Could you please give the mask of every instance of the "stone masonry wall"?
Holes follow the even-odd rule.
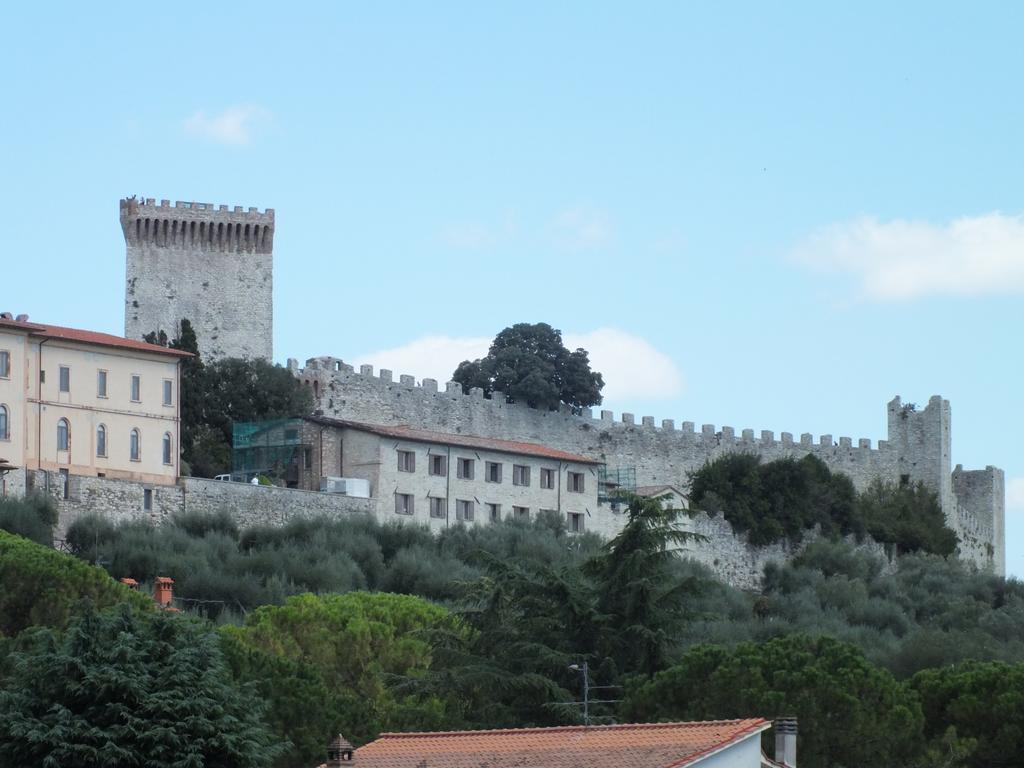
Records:
[[[173,338],[183,317],[189,319],[196,331],[201,355],[207,360],[228,357],[272,359],[272,286],[274,209],[259,210],[180,201],[171,206],[169,200],[137,200],[133,198],[120,201],[120,217],[126,244],[125,336],[137,339],[152,331],[164,330]]]
[[[609,410],[596,417],[590,408],[578,415],[567,411],[546,412],[507,402],[500,392],[487,399],[479,389],[466,396],[458,384],[450,381],[442,391],[435,380],[403,375],[395,381],[391,371],[383,369],[375,376],[371,366],[362,366],[359,372],[335,357],[309,359],[303,369],[292,359],[288,365],[296,377],[313,389],[318,409],[328,416],[378,424],[406,424],[424,429],[534,442],[605,461],[609,468],[635,467],[637,485],[671,484],[686,488],[688,473],[727,452],[744,451],[755,453],[767,461],[785,457],[819,456],[832,470],[847,474],[860,491],[876,479],[891,482],[923,482],[938,494],[948,523],[966,542],[961,554],[968,560],[1003,573],[1005,558],[1002,531],[1002,497],[999,491],[957,499],[950,474],[950,410],[948,401],[934,395],[921,410],[896,398],[888,404],[889,440],[879,440],[874,448],[871,440],[823,435],[816,440],[811,434],[759,432],[705,424],[697,431],[693,423],[662,420],[657,427],[654,418],[623,413],[617,421]]]
[[[242,528],[259,524],[280,525],[295,517],[327,515],[372,514],[376,512],[374,500],[353,498],[339,495],[241,483],[233,483],[196,478],[182,478],[177,485],[153,485],[109,478],[70,476],[66,498],[60,473],[29,470],[27,490],[48,493],[58,503],[59,517],[54,538],[64,539],[70,525],[81,516],[93,513],[99,514],[116,523],[142,521],[158,524],[181,512],[214,513],[227,510]],[[152,492],[152,509],[145,510],[145,490]]]

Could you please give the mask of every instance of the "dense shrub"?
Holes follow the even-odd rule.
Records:
[[[33,494],[23,498],[0,497],[0,530],[19,535],[46,546],[53,546],[53,530],[59,516],[55,502],[48,496],[41,494]]]
[[[786,458],[764,463],[758,455],[743,453],[729,453],[707,463],[691,476],[691,502],[695,508],[713,515],[721,513],[737,532],[746,533],[751,544],[764,545],[786,539],[799,543],[806,530],[816,527],[827,537],[853,534],[858,540],[867,532],[875,541],[894,545],[896,552],[925,552],[946,556],[956,552],[957,540],[955,533],[947,527],[937,496],[922,484],[898,485],[877,480],[862,493],[857,495],[849,478],[840,473],[832,473],[820,459],[809,455],[799,459]]]
[[[864,527],[856,507],[856,494],[849,478],[839,473],[833,474],[821,460],[813,456],[806,456],[799,460],[787,458],[765,463],[756,454],[730,453],[704,465],[691,477],[691,502],[694,507],[712,514],[722,513],[736,531],[746,532],[752,545],[765,545],[785,538],[796,542],[801,540],[805,531],[818,525],[825,535],[844,534],[863,535]]]

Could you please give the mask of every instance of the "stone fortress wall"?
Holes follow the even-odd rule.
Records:
[[[194,326],[203,359],[238,357],[272,359],[272,272],[275,219],[274,209],[259,210],[202,203],[161,200],[128,198],[120,201],[120,218],[127,251],[125,314],[125,336],[140,340],[147,332],[163,330],[173,337],[182,318],[188,318]]]
[[[294,375],[313,389],[317,408],[327,416],[381,424],[406,424],[439,431],[534,442],[601,460],[611,469],[635,467],[637,485],[672,484],[686,489],[688,472],[729,451],[754,452],[768,461],[784,457],[819,456],[832,470],[846,473],[860,490],[876,478],[894,482],[921,480],[938,494],[948,523],[961,539],[961,555],[970,562],[1005,574],[1004,509],[1004,472],[992,466],[972,471],[950,467],[950,403],[936,395],[920,411],[896,398],[888,404],[888,437],[873,446],[871,440],[823,435],[816,440],[811,434],[756,432],[704,424],[698,432],[693,423],[664,420],[657,427],[654,418],[623,413],[617,422],[610,411],[573,413],[566,410],[547,412],[507,402],[501,393],[486,399],[480,389],[466,395],[459,384],[449,381],[442,390],[435,380],[403,375],[396,380],[386,368],[375,375],[371,366],[362,366],[358,372],[336,357],[310,358],[302,369],[294,359],[287,362]],[[731,544],[712,556],[717,571],[729,571],[736,552]],[[747,580],[733,576],[733,583]],[[763,559],[753,552],[754,562]]]

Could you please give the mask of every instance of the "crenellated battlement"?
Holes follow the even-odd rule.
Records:
[[[766,460],[814,455],[834,470],[848,476],[859,490],[877,479],[898,484],[920,481],[937,493],[948,524],[959,536],[962,557],[984,567],[1004,572],[1003,509],[1004,490],[1001,470],[990,468],[973,472],[950,468],[950,409],[948,401],[933,395],[922,410],[896,397],[887,404],[888,432],[886,439],[839,437],[741,428],[666,419],[594,409],[543,411],[507,401],[500,392],[487,399],[479,388],[465,393],[459,383],[450,381],[440,388],[437,381],[363,365],[358,369],[333,356],[310,358],[301,369],[297,360],[288,360],[289,371],[313,390],[318,409],[327,415],[380,424],[406,424],[425,429],[535,442],[597,459],[613,469],[634,469],[637,485],[667,484],[686,489],[691,471],[724,454],[737,451],[754,453]]]
[[[181,320],[187,318],[195,329],[203,359],[234,357],[272,359],[272,289],[275,210],[194,202],[131,198],[119,200],[120,220],[126,248],[125,336],[139,339],[149,332],[161,330],[172,336],[178,332]]]
[[[165,199],[158,203],[152,198],[143,199],[129,198],[120,200],[120,220],[126,242],[129,246],[165,248],[188,250],[211,250],[239,252],[272,253],[273,247],[275,212],[271,207],[261,212],[255,207],[230,206],[205,203],[176,201],[173,206]]]
[[[448,381],[441,390],[436,380],[427,378],[420,380],[409,374],[395,375],[392,370],[382,368],[375,374],[373,365],[360,365],[359,370],[337,357],[322,356],[308,359],[301,369],[296,359],[289,359],[288,367],[297,378],[313,388],[317,397],[329,391],[329,384],[339,374],[346,378],[355,378],[386,393],[396,388],[407,389],[456,401],[462,400],[498,414],[521,413],[537,419],[566,422],[588,428],[646,432],[670,435],[682,441],[715,448],[732,447],[741,450],[746,447],[755,452],[762,449],[791,448],[818,451],[824,450],[853,457],[860,455],[871,456],[888,450],[889,442],[881,439],[873,449],[871,438],[859,438],[855,444],[852,438],[843,436],[836,441],[830,433],[817,436],[805,432],[796,440],[791,432],[781,432],[777,440],[773,430],[762,430],[758,433],[749,428],[738,431],[733,427],[703,424],[698,432],[693,421],[681,421],[678,428],[674,419],[662,419],[658,425],[654,416],[642,416],[638,423],[635,413],[621,412],[617,420],[613,411],[584,408],[576,412],[564,405],[556,411],[540,411],[524,404],[508,402],[500,391],[487,398],[482,389],[474,388],[467,394],[458,382]]]

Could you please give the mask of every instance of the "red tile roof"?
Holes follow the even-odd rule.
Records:
[[[52,325],[4,320],[0,320],[0,327],[22,330],[34,337],[63,340],[94,345],[135,350],[178,357],[191,357],[191,353],[114,335]]]
[[[442,433],[413,428],[403,425],[390,426],[370,424],[340,419],[313,416],[307,417],[309,421],[321,424],[356,429],[385,437],[488,450],[587,464],[600,464],[601,462],[587,457],[547,447],[539,444],[449,433]]]
[[[753,719],[681,723],[612,725],[432,733],[386,733],[356,751],[354,764],[360,768],[520,768],[684,768],[716,751],[760,733],[771,725],[767,719]]]

